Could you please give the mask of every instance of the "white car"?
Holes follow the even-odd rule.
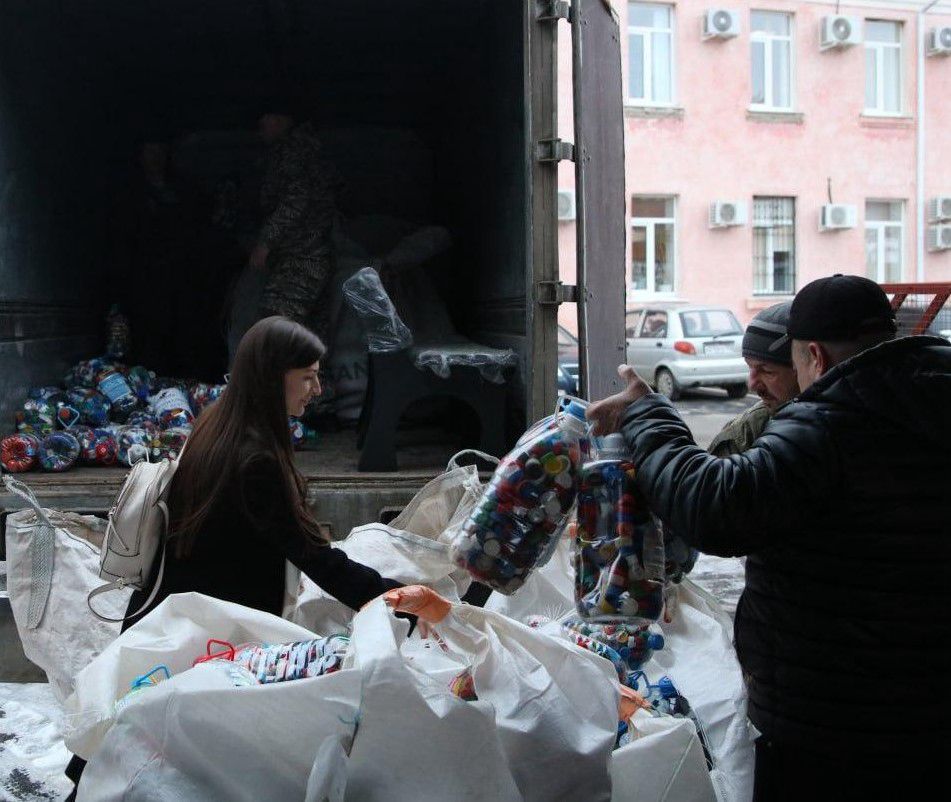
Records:
[[[714,386],[725,388],[730,398],[741,398],[748,393],[748,368],[741,354],[743,328],[729,309],[718,307],[656,304],[627,311],[627,362],[661,393],[675,400],[685,388]]]

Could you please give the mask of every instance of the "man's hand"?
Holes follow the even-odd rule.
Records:
[[[249,265],[253,268],[261,270],[266,268],[269,251],[268,245],[260,244],[256,244],[249,255]]]
[[[589,406],[586,417],[593,423],[593,434],[598,435],[603,435],[619,431],[625,411],[632,404],[647,394],[651,392],[650,387],[641,379],[633,368],[627,365],[620,365],[618,369],[618,374],[628,385],[619,392]]]

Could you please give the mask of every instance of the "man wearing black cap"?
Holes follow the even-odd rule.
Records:
[[[708,451],[712,454],[723,457],[742,452],[749,448],[760,435],[774,413],[798,394],[798,386],[789,345],[773,351],[769,349],[778,339],[786,334],[791,304],[786,301],[763,310],[756,315],[747,328],[742,341],[742,353],[749,369],[749,388],[761,398],[759,402],[726,425],[710,444]]]
[[[746,586],[735,617],[735,644],[748,683],[750,720],[762,734],[756,746],[755,800],[918,798],[916,791],[944,775],[943,760],[951,751],[946,694],[929,692],[944,687],[951,672],[951,497],[948,486],[951,445],[951,348],[944,339],[923,336],[895,339],[894,314],[882,289],[864,277],[836,275],[807,284],[792,302],[787,334],[770,347],[777,350],[790,343],[801,394],[775,414],[760,438],[745,453],[717,459],[698,448],[677,411],[625,365],[618,370],[629,382],[627,389],[589,408],[596,432],[622,430],[639,469],[637,478],[655,513],[702,551],[723,556],[746,555]],[[885,682],[883,676],[903,665],[910,673]]]

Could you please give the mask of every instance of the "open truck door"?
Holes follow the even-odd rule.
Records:
[[[571,13],[575,142],[577,257],[577,302],[579,326],[579,391],[582,397],[596,400],[620,390],[622,384],[615,370],[626,358],[625,323],[625,177],[620,35],[617,17],[608,0],[573,0]]]
[[[616,367],[625,360],[625,225],[623,121],[620,39],[618,21],[607,0],[527,0],[528,30],[527,90],[530,95],[529,145],[533,150],[531,179],[529,280],[533,299],[528,320],[528,332],[536,356],[527,389],[529,421],[550,413],[556,397],[557,310],[560,303],[576,301],[579,321],[579,395],[595,400],[621,389]],[[561,160],[574,160],[576,177],[577,285],[565,287],[558,278],[557,167]],[[567,21],[571,28],[574,93],[574,144],[560,140],[557,134],[557,22]]]

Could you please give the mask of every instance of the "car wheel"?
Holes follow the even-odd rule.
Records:
[[[671,372],[664,368],[657,370],[655,381],[658,392],[664,395],[673,401],[678,400],[681,394],[680,390]]]
[[[740,399],[745,397],[748,393],[748,386],[744,383],[740,384],[732,384],[725,387],[726,390],[730,399]]]

